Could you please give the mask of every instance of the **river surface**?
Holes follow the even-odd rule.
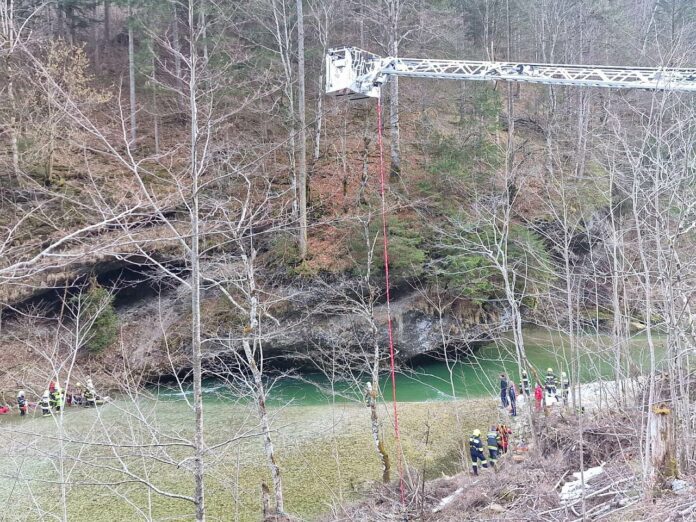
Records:
[[[418,402],[490,397],[498,394],[498,376],[503,371],[518,381],[518,372],[514,344],[507,338],[479,349],[473,356],[453,355],[449,361],[432,359],[409,366],[400,366],[397,376],[397,401]],[[362,387],[368,376],[356,376],[332,379],[320,372],[281,376],[273,380],[268,396],[268,403],[277,406],[286,404],[315,406],[335,402],[362,401]],[[575,373],[570,371],[571,362],[575,361],[567,336],[538,329],[528,329],[524,335],[525,349],[529,360],[542,377],[548,367],[553,368],[558,377],[563,370],[574,377]],[[587,382],[614,378],[615,349],[611,336],[586,334],[576,338],[580,353],[580,381]],[[626,358],[629,371],[634,375],[649,369],[649,351],[645,334],[634,335],[624,348],[630,356]],[[211,379],[204,382],[205,401],[229,400],[232,394],[223,382]],[[160,397],[178,400],[191,393],[190,389],[162,387],[158,391]],[[664,354],[664,340],[658,336],[655,340],[658,367]],[[382,389],[387,399],[391,399],[391,383],[386,372],[382,379]]]

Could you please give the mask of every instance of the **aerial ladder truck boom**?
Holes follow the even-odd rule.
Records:
[[[326,93],[356,99],[379,96],[380,87],[391,76],[484,81],[506,81],[555,85],[563,85],[620,89],[638,89],[685,92],[696,92],[696,68],[634,67],[556,64],[546,64],[519,62],[420,59],[389,57],[384,58],[355,47],[330,49],[326,56]]]

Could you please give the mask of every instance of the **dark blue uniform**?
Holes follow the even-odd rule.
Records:
[[[505,408],[508,406],[507,392],[508,388],[508,383],[507,379],[503,376],[501,376],[500,385],[500,395],[502,407]]]
[[[500,437],[496,430],[487,432],[487,443],[488,447],[489,459],[494,467],[496,463],[498,458],[498,449],[500,441]]]
[[[473,471],[475,475],[478,475],[478,468],[479,460],[483,468],[488,467],[487,461],[484,453],[483,446],[480,436],[476,436],[472,434],[469,439],[470,451],[471,460],[472,460]]]
[[[516,415],[516,394],[514,386],[510,386],[508,390],[509,396],[509,400],[511,407],[511,414],[514,418]]]

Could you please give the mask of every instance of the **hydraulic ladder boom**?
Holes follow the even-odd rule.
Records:
[[[625,89],[642,89],[687,92],[696,92],[696,68],[632,67],[551,64],[541,64],[521,62],[501,62],[396,58],[384,58],[357,48],[348,47],[330,50],[326,57],[326,94],[347,95],[352,98],[379,97],[379,88],[391,75],[409,77],[469,80],[496,80],[532,83]]]

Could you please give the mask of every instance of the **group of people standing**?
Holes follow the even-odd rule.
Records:
[[[549,367],[545,376],[544,389],[539,381],[537,382],[534,391],[534,395],[537,411],[540,410],[545,401],[545,397],[549,400],[554,400],[558,402],[561,400],[558,395],[558,380],[553,369]],[[517,416],[517,400],[518,392],[515,383],[508,379],[505,373],[500,373],[500,391],[501,407],[509,410],[512,416]],[[565,371],[562,371],[560,381],[563,403],[567,405],[570,386],[570,382]],[[520,392],[529,398],[531,394],[530,381],[526,370],[522,370],[522,381],[520,385]],[[543,393],[545,388],[546,394]]]
[[[558,380],[553,370],[553,368],[549,367],[545,377],[545,388],[547,400],[554,400],[558,402],[561,400],[558,395]],[[570,387],[570,381],[565,371],[562,371],[560,381],[563,405],[568,403]],[[537,410],[541,409],[542,403],[544,400],[544,395],[540,383],[537,383],[535,394],[536,406]]]
[[[505,409],[509,409],[510,413],[514,418],[517,414],[517,397],[518,393],[514,382],[508,379],[505,373],[500,373],[500,391],[501,407]],[[529,394],[529,383],[526,371],[523,371],[523,378],[521,388],[522,393]]]
[[[475,429],[469,439],[469,445],[472,467],[474,475],[478,475],[479,465],[484,468],[490,467],[495,467],[499,458],[508,451],[509,445],[509,439],[513,431],[506,424],[501,424],[497,426],[493,425],[490,429],[485,438],[485,447],[488,451],[488,458],[486,458],[483,439],[480,430]]]
[[[30,410],[40,408],[43,416],[48,416],[55,412],[59,412],[67,406],[76,406],[93,407],[103,404],[106,398],[102,398],[96,391],[92,379],[88,377],[85,386],[78,382],[75,387],[68,385],[67,392],[61,388],[60,384],[56,381],[51,381],[38,402],[34,403],[28,401],[24,390],[19,390],[16,400],[17,404],[17,409],[20,416],[26,416]],[[9,413],[13,410],[8,404],[0,408],[0,414],[5,414]]]

